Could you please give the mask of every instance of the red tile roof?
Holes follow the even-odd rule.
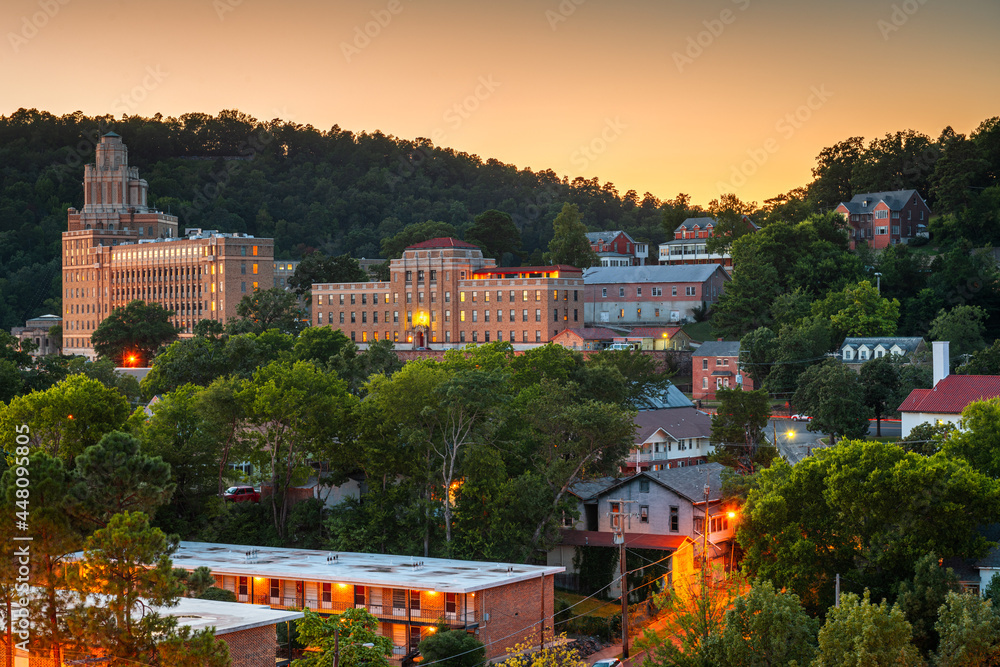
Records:
[[[668,535],[629,533],[624,533],[625,545],[634,548],[642,548],[666,550],[678,550],[685,542],[690,541],[690,537],[679,535]],[[616,546],[613,541],[613,532],[588,531],[561,529],[562,540],[561,544],[572,546]]]
[[[479,248],[476,245],[449,237],[442,237],[427,240],[409,246],[405,249],[445,248]]]
[[[914,389],[899,407],[900,412],[959,414],[972,402],[1000,397],[1000,375],[949,375],[943,379],[932,389]]]

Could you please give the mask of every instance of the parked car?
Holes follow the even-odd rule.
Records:
[[[812,417],[805,414],[800,413],[792,415],[791,419],[794,421],[804,422],[808,422],[812,420]]]
[[[224,500],[234,502],[260,502],[261,497],[259,492],[253,486],[234,486],[227,489],[224,493]]]
[[[617,667],[621,665],[621,661],[617,658],[609,658],[605,659],[599,660],[594,663],[593,667]]]

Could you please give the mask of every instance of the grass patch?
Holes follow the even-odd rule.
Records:
[[[591,598],[584,601],[580,604],[572,609],[572,616],[576,616],[582,614],[603,618],[608,618],[614,615],[621,610],[620,604],[616,602],[610,602]],[[563,591],[555,591],[555,598],[562,601],[571,606],[581,602],[586,596],[576,594]]]
[[[691,340],[703,342],[714,340],[716,337],[713,333],[710,321],[686,324],[681,329],[693,339]]]

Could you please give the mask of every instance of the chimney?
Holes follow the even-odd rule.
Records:
[[[935,341],[932,343],[933,357],[933,387],[936,387],[938,383],[949,375],[950,354],[949,349],[949,341]]]

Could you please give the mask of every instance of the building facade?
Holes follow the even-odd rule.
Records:
[[[649,252],[647,243],[640,243],[631,238],[626,232],[619,230],[592,232],[586,234],[592,250],[598,255],[602,267],[639,266],[645,264]]]
[[[49,332],[52,326],[61,326],[62,318],[56,315],[48,314],[26,320],[25,327],[12,327],[11,334],[22,341],[29,341],[33,343],[36,349],[31,353],[32,358],[54,354],[61,354],[61,349],[58,339],[51,336]]]
[[[659,263],[664,265],[709,264],[717,264],[728,267],[731,272],[732,262],[731,254],[726,253],[708,253],[706,246],[707,240],[713,236],[718,223],[716,219],[709,217],[687,218],[674,232],[674,239],[659,245]],[[752,233],[760,228],[746,215],[741,219]]]
[[[693,407],[682,407],[656,410],[640,410],[635,417],[636,430],[634,442],[624,466],[626,471],[632,473],[649,470],[653,471],[697,465],[707,463],[707,457],[715,451],[711,441],[711,416]]]
[[[587,327],[630,327],[665,325],[684,322],[694,318],[695,309],[716,302],[731,278],[719,265],[689,266],[652,266],[637,267],[595,267],[586,270],[583,275],[585,299],[584,322]]]
[[[554,576],[564,570],[557,567],[370,554],[283,549],[194,542],[182,542],[173,559],[175,566],[191,571],[202,565],[211,569],[218,587],[234,592],[239,602],[266,605],[274,609],[308,609],[321,614],[336,614],[351,608],[364,608],[379,619],[379,633],[393,641],[393,664],[415,655],[420,640],[435,632],[439,624],[471,632],[487,646],[487,659],[506,655],[506,649],[527,640],[537,645],[544,632],[546,642],[552,639],[552,617],[554,610]]]
[[[879,249],[900,243],[908,243],[914,238],[925,234],[931,212],[925,201],[916,190],[893,191],[858,194],[853,197],[850,202],[843,202],[834,210],[843,216],[850,226],[850,246],[853,251],[859,243],[865,243],[874,248]]]
[[[68,210],[68,230],[62,234],[63,322],[63,353],[95,357],[90,337],[99,324],[116,308],[135,300],[159,304],[175,312],[171,323],[189,333],[200,318],[222,321],[236,316],[236,306],[245,294],[261,287],[267,289],[273,285],[273,241],[240,234],[222,234],[213,230],[190,229],[185,237],[178,237],[178,218],[147,207],[147,183],[138,177],[138,169],[127,164],[127,150],[117,133],[107,133],[97,147],[96,162],[85,166],[84,208]]]
[[[704,342],[692,355],[692,395],[694,399],[715,400],[717,388],[733,388],[740,386],[747,390],[753,390],[754,386],[750,376],[743,373],[739,366],[740,341],[719,341]]]
[[[400,346],[447,348],[473,343],[508,341],[521,350],[549,342],[563,329],[583,327],[583,282],[580,270],[570,266],[498,267],[474,245],[451,238],[439,238],[406,247],[402,258],[391,260],[389,282],[313,284],[312,289],[313,301],[313,325],[338,328],[359,345],[388,339]]]

